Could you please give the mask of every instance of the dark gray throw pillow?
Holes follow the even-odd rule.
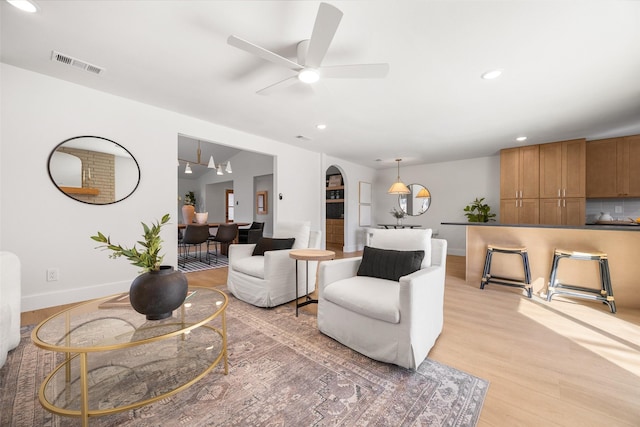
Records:
[[[382,249],[365,246],[361,263],[357,273],[358,276],[367,276],[396,281],[401,277],[412,273],[420,269],[422,261],[425,255],[425,250],[403,251]]]
[[[263,237],[258,240],[256,245],[252,254],[253,256],[258,255],[264,255],[264,252],[268,251],[279,250],[291,249],[295,241],[295,238],[267,238]]]

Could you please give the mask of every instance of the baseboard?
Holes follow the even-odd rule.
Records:
[[[85,301],[110,295],[128,291],[133,279],[127,281],[107,283],[88,287],[61,290],[59,291],[22,296],[21,301],[21,312],[31,311],[56,306]]]

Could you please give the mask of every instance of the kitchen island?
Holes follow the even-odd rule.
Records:
[[[640,225],[593,225],[575,226],[480,223],[443,222],[442,225],[453,225],[466,226],[466,282],[479,287],[482,275],[487,244],[502,246],[525,246],[528,250],[533,291],[536,295],[545,294],[553,256],[553,252],[555,248],[584,252],[603,252],[608,254],[613,292],[618,309],[640,309]],[[598,263],[565,259],[559,263],[558,277],[561,282],[597,288],[600,288]],[[492,261],[492,274],[497,275],[523,277],[522,263],[518,257],[506,254],[495,254]],[[577,302],[588,304],[601,304],[581,299],[571,299]]]

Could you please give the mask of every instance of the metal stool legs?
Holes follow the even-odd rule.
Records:
[[[485,263],[480,288],[484,289],[485,285],[491,283],[508,286],[522,288],[526,290],[528,299],[532,297],[531,275],[527,249],[525,248],[507,248],[488,245],[485,259]],[[524,276],[523,280],[505,277],[491,275],[491,265],[493,252],[518,255],[522,258]]]
[[[560,249],[555,249],[550,275],[546,300],[550,301],[555,294],[600,301],[607,304],[612,314],[617,312],[613,294],[607,254],[601,253],[587,253],[568,251]],[[557,279],[557,273],[559,261],[564,258],[591,261],[598,261],[599,265],[601,289],[597,289],[567,284],[559,283]]]

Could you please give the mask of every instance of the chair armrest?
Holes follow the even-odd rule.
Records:
[[[289,256],[291,250],[276,250],[274,251],[267,251],[263,254],[265,258],[264,263],[264,275],[265,279],[272,278],[276,276],[286,277],[289,273],[295,280],[295,260]]]
[[[318,287],[321,293],[325,286],[336,281],[356,276],[362,257],[355,257],[349,258],[325,261],[321,262],[319,266],[318,279]]]
[[[229,244],[228,255],[230,262],[233,258],[235,260],[252,256],[253,251],[256,245],[254,244]]]
[[[419,270],[406,276],[401,277],[399,282],[400,286],[399,303],[401,316],[410,316],[412,324],[418,324],[429,319],[431,307],[439,307],[441,312],[444,302],[445,272],[445,266],[436,265]]]

